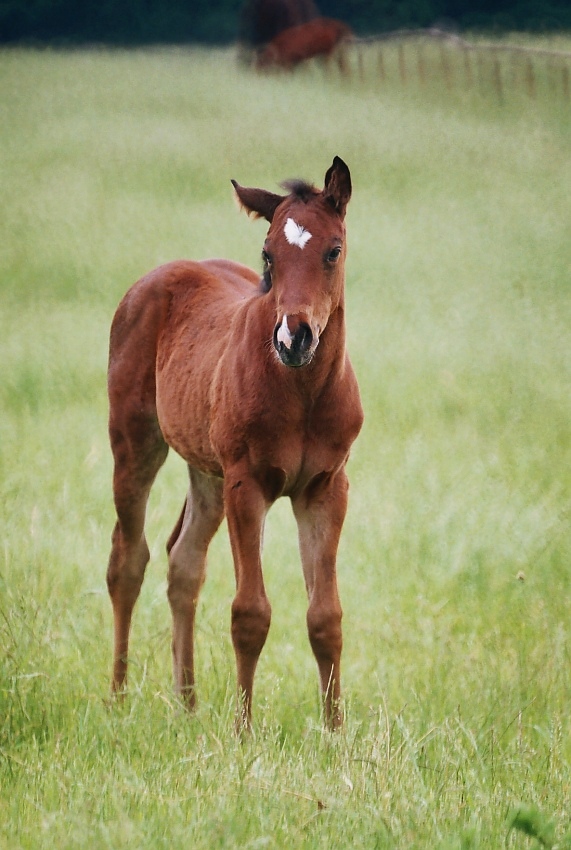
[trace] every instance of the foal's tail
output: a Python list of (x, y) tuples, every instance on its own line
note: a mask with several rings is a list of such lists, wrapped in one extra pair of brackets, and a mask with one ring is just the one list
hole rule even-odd
[(172, 548), (176, 542), (179, 536), (182, 529), (187, 503), (187, 499), (185, 499), (179, 518), (167, 542), (166, 547), (167, 554), (170, 554)]

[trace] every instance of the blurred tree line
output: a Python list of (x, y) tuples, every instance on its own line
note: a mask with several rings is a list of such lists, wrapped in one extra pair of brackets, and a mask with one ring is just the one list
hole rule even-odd
[[(70, 44), (101, 43), (121, 45), (159, 43), (198, 43), (223, 44), (236, 40), (244, 29), (243, 14), (244, 0), (0, 0), (0, 43), (16, 42)], [(440, 25), (464, 30), (471, 29), (501, 32), (513, 30), (546, 31), (571, 28), (571, 0), (316, 0), (321, 14), (346, 21), (360, 36), (400, 29)]]

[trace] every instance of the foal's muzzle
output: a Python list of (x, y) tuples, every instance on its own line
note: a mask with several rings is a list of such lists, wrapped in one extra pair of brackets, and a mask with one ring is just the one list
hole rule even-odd
[(273, 336), (273, 344), (282, 363), (287, 366), (297, 368), (308, 364), (312, 358), (318, 343), (318, 338), (313, 332), (309, 324), (298, 316), (284, 316), (281, 323), (276, 324)]

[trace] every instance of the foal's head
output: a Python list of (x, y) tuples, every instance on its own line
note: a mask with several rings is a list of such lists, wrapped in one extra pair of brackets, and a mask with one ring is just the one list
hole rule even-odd
[(266, 219), (270, 224), (262, 252), (264, 267), (262, 286), (265, 292), (271, 292), (276, 306), (275, 326), (273, 330), (273, 344), (281, 363), (291, 367), (302, 367), (311, 361), (330, 316), (338, 307), (343, 306), (344, 288), (344, 267), (346, 251), (344, 217), (351, 194), (351, 181), (348, 166), (336, 156), (325, 176), (325, 184), (322, 192), (302, 181), (291, 181), (283, 184), (290, 194), (283, 196), (259, 189), (245, 188), (232, 181), (241, 205), (249, 212)]

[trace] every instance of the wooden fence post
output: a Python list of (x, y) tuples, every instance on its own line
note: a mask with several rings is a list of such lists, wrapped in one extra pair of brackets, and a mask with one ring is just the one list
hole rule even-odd
[(378, 60), (377, 64), (378, 66), (378, 73), (379, 77), (383, 80), (385, 79), (385, 70), (383, 52), (381, 47), (379, 47)]
[(351, 69), (350, 64), (348, 60), (346, 52), (342, 44), (337, 53), (337, 64), (340, 75), (349, 77)]
[(470, 58), (470, 52), (467, 47), (463, 47), (464, 61), (464, 67), (466, 83), (468, 88), (471, 89), (473, 84), (473, 80), (471, 63)]
[(483, 55), (481, 48), (476, 50), (477, 67), (478, 81), (480, 92), (485, 92), (485, 75)]
[(493, 77), (494, 81), (494, 85), (500, 102), (503, 101), (503, 91), (500, 60), (497, 53), (494, 58)]
[(536, 89), (535, 88), (535, 81), (534, 68), (533, 63), (531, 57), (529, 57), (526, 64), (526, 85), (528, 96), (531, 98), (535, 98)]
[(407, 76), (404, 50), (404, 46), (401, 41), (398, 46), (398, 60), (400, 77), (402, 83), (406, 85)]
[(448, 90), (451, 86), (452, 80), (451, 68), (447, 48), (441, 41), (440, 49), (441, 61), (441, 65), (444, 78)]
[(359, 78), (361, 82), (364, 82), (365, 78), (364, 64), (363, 51), (359, 46), (358, 51), (358, 66)]
[(426, 80), (426, 72), (424, 52), (424, 46), (421, 42), (418, 47), (417, 62), (417, 67), (420, 84), (424, 87)]
[(569, 68), (565, 60), (562, 66), (562, 81), (563, 95), (566, 101), (570, 101), (570, 87)]

